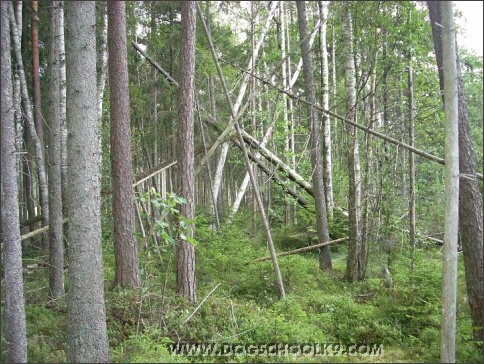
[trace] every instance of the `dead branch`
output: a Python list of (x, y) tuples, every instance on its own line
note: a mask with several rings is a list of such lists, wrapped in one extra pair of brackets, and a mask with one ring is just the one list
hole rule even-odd
[[(338, 239), (326, 242), (308, 246), (306, 247), (300, 248), (290, 251), (277, 253), (277, 257), (290, 255), (309, 251), (317, 249), (317, 248), (345, 241), (349, 238), (348, 237), (344, 237)], [(271, 256), (266, 256), (264, 257), (258, 258), (247, 263), (246, 264), (263, 261), (271, 259)]]

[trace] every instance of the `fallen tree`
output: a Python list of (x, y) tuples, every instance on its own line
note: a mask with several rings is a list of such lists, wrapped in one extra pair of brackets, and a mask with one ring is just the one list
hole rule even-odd
[[(317, 248), (337, 243), (345, 241), (349, 238), (348, 237), (345, 237), (322, 243), (320, 243), (297, 249), (289, 251), (277, 253), (277, 257), (291, 255), (295, 254), (309, 251), (317, 249)], [(271, 259), (271, 256), (263, 256), (265, 257), (258, 258), (246, 263), (246, 265), (252, 263), (256, 262), (265, 261)]]

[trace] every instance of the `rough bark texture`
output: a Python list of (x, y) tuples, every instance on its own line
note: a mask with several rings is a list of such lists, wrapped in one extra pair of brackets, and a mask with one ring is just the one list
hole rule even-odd
[[(311, 132), (310, 137), (311, 149), (312, 179), (314, 191), (314, 196), (316, 216), (316, 221), (318, 237), (318, 243), (323, 243), (329, 241), (329, 234), (327, 221), (326, 202), (323, 175), (323, 166), (321, 142), (321, 131), (319, 118), (319, 114), (315, 108), (309, 107)], [(311, 64), (308, 40), (307, 39), (306, 8), (304, 0), (296, 2), (298, 16), (299, 32), (301, 44), (301, 54), (303, 62), (303, 71), (305, 82), (305, 92), (307, 100), (312, 104), (316, 104), (316, 99), (312, 65)], [(329, 246), (325, 246), (320, 249), (319, 260), (321, 269), (332, 269), (331, 255), (331, 251)]]
[[(195, 188), (194, 153), (194, 87), (195, 65), (196, 7), (196, 1), (183, 1), (181, 7), (181, 40), (180, 63), (179, 110), (179, 184), (181, 196), (188, 201), (180, 206), (180, 214), (183, 219), (190, 220), (185, 225), (187, 229), (186, 233), (187, 237), (193, 238), (195, 227), (191, 221), (195, 216)], [(195, 265), (195, 246), (181, 238), (177, 243), (177, 292), (185, 297), (191, 302), (195, 302), (196, 298)]]
[(134, 235), (135, 220), (134, 195), (132, 186), (133, 180), (129, 99), (127, 53), (125, 2), (121, 1), (109, 1), (107, 5), (108, 17), (109, 80), (110, 94), (110, 108), (111, 128), (110, 132), (111, 154), (111, 177), (113, 192), (113, 214), (115, 257), (115, 284), (120, 286), (137, 287), (141, 284), (138, 253), (138, 245)]
[(65, 16), (67, 25), (66, 42), (68, 154), (68, 175), (69, 193), (67, 198), (69, 223), (69, 278), (67, 346), (67, 361), (72, 362), (109, 362), (105, 311), (101, 241), (99, 158), (98, 127), (96, 105), (96, 74), (95, 1), (66, 2)]
[(22, 250), (20, 236), (19, 207), (17, 181), (17, 163), (16, 159), (14, 111), (12, 97), (13, 93), (12, 82), (10, 38), (10, 30), (8, 16), (8, 2), (1, 2), (1, 101), (1, 209), (2, 245), (5, 244), (5, 335), (7, 354), (7, 361), (13, 363), (27, 362), (27, 348), (26, 325), (23, 287), (22, 264)]
[[(355, 281), (364, 279), (365, 269), (365, 249), (362, 241), (361, 232), (361, 184), (358, 140), (355, 127), (347, 124), (346, 129), (348, 136), (347, 143), (349, 183), (348, 199), (349, 225), (348, 256), (345, 277), (348, 281)], [(345, 3), (342, 22), (343, 28), (345, 71), (346, 107), (346, 118), (354, 122), (356, 118), (356, 76), (353, 49), (353, 38), (352, 19), (348, 3)]]
[[(461, 177), (459, 187), (459, 228), (464, 260), (467, 293), (473, 324), (476, 328), (473, 333), (475, 340), (483, 341), (484, 301), (484, 286), (483, 282), (484, 272), (483, 262), (484, 258), (483, 237), (483, 211), (482, 196), (479, 190), (479, 186), (476, 176), (476, 156), (472, 146), (469, 118), (463, 85), (461, 76), (458, 55), (457, 60), (457, 69), (459, 73), (458, 82), (459, 136), (459, 167)], [(443, 89), (444, 76), (443, 71), (443, 62), (441, 24), (441, 3), (437, 1), (427, 1), (432, 29), (441, 90)]]
[(60, 68), (62, 67), (60, 54), (64, 52), (60, 47), (63, 34), (63, 9), (62, 2), (53, 0), (51, 10), (51, 30), (49, 56), (49, 69), (51, 70), (49, 82), (49, 128), (48, 169), (49, 177), (48, 181), (49, 189), (49, 261), (50, 265), (49, 270), (49, 285), (52, 297), (57, 298), (64, 295), (64, 260), (63, 227), (62, 183), (61, 168), (61, 126), (65, 119), (65, 103), (62, 102), (61, 89)]
[(443, 257), (442, 317), (441, 322), (441, 361), (445, 363), (455, 362), (457, 291), (457, 272), (458, 224), (459, 184), (458, 139), (458, 77), (456, 61), (454, 17), (452, 2), (443, 1), (441, 6), (442, 10), (442, 40), (444, 81), (445, 105), (445, 194), (446, 198), (445, 211), (445, 223)]

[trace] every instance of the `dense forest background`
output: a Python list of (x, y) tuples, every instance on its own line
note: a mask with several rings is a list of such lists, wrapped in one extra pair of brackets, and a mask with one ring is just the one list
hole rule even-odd
[[(435, 32), (435, 2), (385, 1), (360, 2), (220, 1), (146, 1), (110, 2), (2, 1), (2, 319), (2, 360), (35, 362), (98, 361), (128, 362), (379, 361), (439, 361), (442, 340), (443, 254), (446, 206), (445, 181), (445, 118), (438, 48), (446, 45)], [(455, 352), (458, 362), (476, 362), (482, 360), (482, 284), (483, 59), (457, 44), (459, 75), (459, 146), (469, 158), (461, 168), (460, 232), (458, 253)], [(171, 355), (168, 343), (339, 343), (383, 347), (382, 355), (330, 356), (203, 356)], [(13, 184), (8, 184), (6, 164), (11, 166)], [(10, 104), (6, 104), (7, 81), (11, 83)], [(7, 109), (11, 111), (12, 127), (7, 130)], [(10, 342), (20, 342), (21, 356)]]

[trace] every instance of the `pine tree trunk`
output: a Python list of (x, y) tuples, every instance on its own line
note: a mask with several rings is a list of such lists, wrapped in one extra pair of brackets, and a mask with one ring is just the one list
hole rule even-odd
[(50, 38), (49, 59), (49, 69), (51, 70), (49, 82), (49, 113), (48, 117), (49, 123), (48, 134), (49, 142), (48, 155), (49, 161), (48, 166), (49, 178), (48, 182), (49, 186), (49, 256), (50, 270), (49, 287), (53, 298), (58, 298), (64, 296), (64, 253), (63, 230), (63, 213), (61, 159), (61, 139), (62, 137), (61, 126), (65, 121), (65, 102), (61, 102), (61, 91), (60, 68), (64, 66), (61, 63), (61, 55), (64, 51), (59, 47), (62, 42), (64, 24), (63, 19), (63, 6), (61, 1), (53, 1), (50, 16), (51, 34)]
[[(322, 150), (320, 141), (321, 137), (321, 132), (319, 118), (319, 114), (315, 108), (309, 107), (310, 123), (311, 162), (312, 166), (312, 180), (313, 184), (318, 238), (318, 243), (323, 243), (329, 241), (329, 234), (327, 220), (326, 202), (323, 177), (323, 171)], [(297, 8), (299, 28), (299, 32), (301, 44), (301, 54), (303, 62), (303, 70), (305, 82), (305, 91), (306, 99), (312, 104), (316, 104), (316, 99), (312, 65), (310, 60), (309, 45), (307, 40), (306, 9), (305, 1), (298, 1), (296, 4)], [(332, 269), (331, 254), (330, 246), (325, 246), (320, 249), (319, 258), (320, 268), (324, 270)]]
[(69, 191), (67, 200), (69, 223), (69, 282), (68, 301), (67, 358), (68, 362), (105, 362), (109, 361), (105, 306), (101, 238), (100, 189), (98, 124), (96, 104), (96, 66), (95, 1), (65, 2), (66, 38), (67, 108), (67, 125), (69, 134), (68, 153), (68, 177)]
[(179, 185), (181, 197), (186, 198), (186, 203), (180, 206), (180, 217), (179, 226), (184, 228), (185, 237), (177, 240), (177, 292), (193, 303), (196, 299), (195, 264), (195, 247), (189, 240), (194, 238), (195, 228), (193, 221), (195, 217), (195, 182), (194, 159), (194, 91), (195, 61), (196, 15), (196, 1), (183, 1), (181, 7), (181, 33), (180, 70), (179, 105)]
[(111, 127), (110, 132), (111, 160), (111, 177), (113, 192), (112, 202), (113, 210), (114, 239), (115, 253), (115, 284), (124, 287), (139, 287), (141, 283), (138, 253), (138, 244), (134, 235), (135, 221), (134, 196), (132, 184), (133, 178), (131, 146), (130, 111), (128, 80), (128, 71), (126, 25), (125, 2), (121, 1), (111, 1), (107, 2), (108, 24), (109, 74)]
[(27, 362), (27, 346), (23, 280), (22, 271), (22, 250), (20, 236), (19, 207), (17, 179), (18, 172), (17, 167), (14, 114), (11, 60), (10, 32), (8, 12), (14, 10), (10, 3), (1, 1), (1, 19), (1, 122), (1, 209), (2, 245), (5, 244), (5, 312), (5, 334), (7, 357), (7, 362), (14, 363), (22, 363)]

